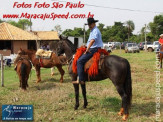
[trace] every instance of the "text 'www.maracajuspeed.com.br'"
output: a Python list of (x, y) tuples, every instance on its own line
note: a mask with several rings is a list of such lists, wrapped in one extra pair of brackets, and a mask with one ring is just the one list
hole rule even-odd
[(80, 18), (82, 19), (92, 17), (95, 15), (90, 13), (92, 12), (90, 12), (87, 14), (71, 14), (68, 12), (65, 14), (57, 14), (53, 12), (54, 13), (48, 14), (49, 13), (39, 14), (31, 14), (27, 13), (15, 14), (3, 14), (3, 18), (22, 18), (31, 19), (29, 18), (36, 19), (43, 19), (41, 20), (50, 19), (55, 20), (56, 18), (61, 19), (69, 19)]

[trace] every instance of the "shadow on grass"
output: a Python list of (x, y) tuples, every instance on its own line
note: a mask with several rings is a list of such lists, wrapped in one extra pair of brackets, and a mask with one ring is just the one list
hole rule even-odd
[(48, 90), (52, 89), (56, 87), (56, 85), (52, 83), (43, 83), (45, 84), (40, 84), (36, 86), (30, 87), (32, 88), (36, 88), (38, 90)]
[[(156, 103), (154, 102), (148, 102), (140, 104), (134, 103), (131, 105), (130, 113), (135, 114), (141, 116), (147, 116), (147, 117), (153, 114), (155, 114), (156, 110), (155, 105), (156, 107)], [(113, 97), (108, 97), (100, 101), (101, 107), (103, 108), (107, 108), (109, 111), (114, 112), (119, 112), (119, 111), (121, 107), (121, 99), (120, 99)], [(161, 105), (162, 107), (162, 104)]]
[[(54, 83), (60, 83), (60, 79), (50, 78), (48, 78), (43, 80), (39, 83), (53, 82)], [(71, 79), (65, 79), (64, 78), (63, 83), (67, 83), (71, 82)]]

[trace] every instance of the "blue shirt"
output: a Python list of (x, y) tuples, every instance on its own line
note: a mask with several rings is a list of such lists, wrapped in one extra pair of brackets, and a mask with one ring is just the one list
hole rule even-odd
[(89, 48), (92, 48), (103, 47), (103, 43), (101, 35), (101, 33), (97, 27), (96, 26), (91, 30), (88, 41), (87, 42), (87, 48), (91, 40), (95, 40), (95, 41), (91, 47)]

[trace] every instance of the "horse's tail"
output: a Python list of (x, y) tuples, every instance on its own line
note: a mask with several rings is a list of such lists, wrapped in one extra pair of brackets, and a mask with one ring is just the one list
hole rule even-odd
[(131, 107), (132, 97), (132, 83), (131, 74), (130, 65), (128, 61), (127, 62), (127, 72), (125, 86), (124, 84), (126, 95), (127, 93), (127, 105), (129, 109)]
[(21, 66), (21, 80), (22, 84), (21, 82), (22, 86), (21, 85), (22, 89), (26, 90), (27, 83), (26, 80), (25, 75), (26, 77), (26, 68), (27, 70), (26, 64), (22, 63)]

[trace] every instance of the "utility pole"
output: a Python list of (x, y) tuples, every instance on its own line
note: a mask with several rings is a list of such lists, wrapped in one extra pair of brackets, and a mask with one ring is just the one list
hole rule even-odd
[(147, 51), (147, 47), (146, 34), (146, 23), (145, 26), (145, 30), (144, 28), (145, 38), (145, 51)]
[(31, 17), (30, 20), (30, 32), (32, 32), (32, 26)]
[(85, 37), (85, 26), (88, 24), (84, 23), (84, 46), (86, 42)]
[(3, 60), (3, 55), (1, 53), (0, 57), (1, 55), (1, 86), (4, 87), (4, 73)]

